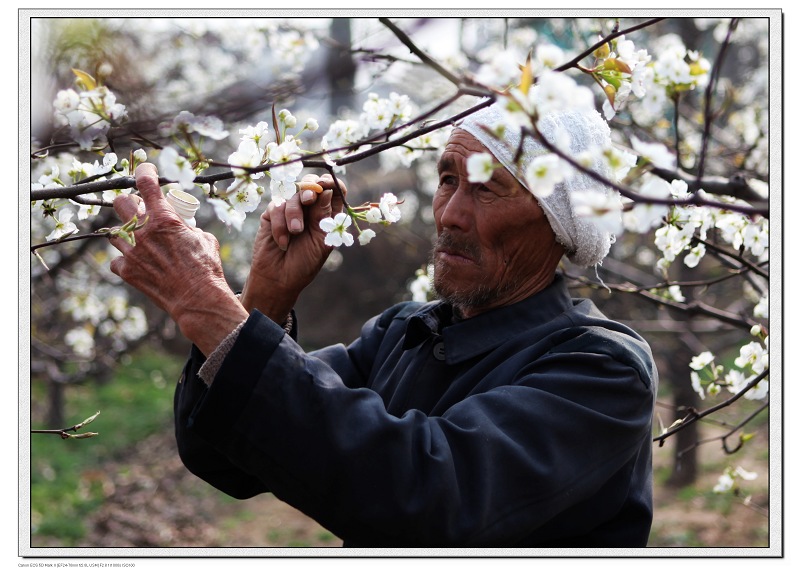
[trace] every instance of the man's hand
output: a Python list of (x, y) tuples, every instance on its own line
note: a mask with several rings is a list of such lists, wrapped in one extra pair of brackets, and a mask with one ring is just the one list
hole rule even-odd
[(142, 164), (136, 170), (136, 184), (142, 199), (133, 195), (119, 196), (113, 204), (122, 221), (128, 221), (136, 214), (141, 222), (147, 217), (147, 223), (136, 232), (136, 245), (132, 246), (120, 238), (112, 238), (111, 242), (123, 255), (111, 261), (111, 271), (146, 295), (175, 320), (183, 333), (207, 355), (248, 315), (226, 283), (219, 255), (219, 245), (215, 237), (198, 229), (187, 227), (166, 200), (159, 185), (156, 168), (151, 164)]
[[(301, 190), (280, 206), (270, 205), (261, 218), (260, 227), (255, 240), (252, 266), (242, 294), (241, 301), (247, 311), (257, 309), (278, 323), (282, 323), (295, 304), (300, 293), (317, 275), (332, 249), (324, 243), (326, 233), (320, 229), (319, 222), (326, 217), (331, 217), (342, 210), (346, 187), (340, 179), (335, 182), (330, 175), (321, 176), (305, 175), (301, 183)], [(323, 188), (321, 194), (312, 190), (313, 183)]]

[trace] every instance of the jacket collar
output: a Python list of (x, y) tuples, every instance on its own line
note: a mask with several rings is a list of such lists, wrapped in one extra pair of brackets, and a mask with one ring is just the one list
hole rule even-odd
[(466, 320), (454, 320), (452, 306), (440, 301), (425, 305), (409, 316), (404, 344), (405, 349), (413, 348), (432, 336), (440, 335), (444, 338), (445, 360), (448, 364), (454, 364), (474, 357), (487, 352), (518, 335), (533, 330), (572, 308), (572, 300), (566, 288), (566, 284), (562, 276), (557, 274), (553, 282), (543, 290), (520, 302), (488, 311)]

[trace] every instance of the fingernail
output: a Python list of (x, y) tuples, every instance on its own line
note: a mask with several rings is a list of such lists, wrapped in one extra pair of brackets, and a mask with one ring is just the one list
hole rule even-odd
[(278, 247), (283, 251), (287, 251), (288, 247), (288, 237), (281, 237), (278, 241)]
[(304, 190), (302, 194), (301, 199), (303, 202), (307, 202), (312, 200), (314, 196), (314, 192), (311, 190)]
[(289, 230), (294, 233), (299, 233), (302, 229), (302, 222), (298, 219), (292, 219), (289, 223)]

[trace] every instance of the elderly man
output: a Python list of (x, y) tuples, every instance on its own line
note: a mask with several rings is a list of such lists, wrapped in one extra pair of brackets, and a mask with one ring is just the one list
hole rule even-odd
[[(434, 250), (436, 303), (399, 303), (366, 323), (357, 341), (306, 353), (294, 340), (297, 328), (291, 312), (302, 289), (312, 281), (329, 252), (317, 222), (342, 208), (330, 176), (319, 179), (323, 194), (303, 193), (264, 214), (256, 240), (252, 268), (240, 299), (225, 284), (214, 237), (185, 227), (162, 197), (152, 165), (140, 166), (136, 179), (145, 205), (128, 196), (115, 205), (124, 220), (145, 208), (151, 220), (139, 233), (136, 247), (113, 240), (122, 253), (111, 269), (167, 310), (195, 345), (175, 391), (176, 434), (181, 458), (191, 471), (232, 497), (245, 498), (269, 491), (313, 518), (353, 547), (629, 547), (646, 545), (652, 517), (651, 470), (651, 421), (657, 377), (648, 345), (630, 329), (603, 316), (590, 301), (571, 299), (556, 269), (563, 254), (583, 265), (596, 265), (608, 252), (610, 237), (571, 213), (569, 190), (595, 184), (581, 175), (560, 185), (552, 195), (539, 200), (525, 187), (514, 159), (520, 136), (510, 132), (499, 142), (482, 129), (500, 117), (493, 107), (456, 126), (439, 161), (439, 186), (432, 203), (438, 237)], [(575, 152), (609, 141), (608, 128), (599, 116), (563, 113), (547, 120), (548, 130), (567, 129)], [(465, 163), (472, 154), (489, 150), (501, 164), (487, 183), (469, 182)], [(535, 142), (526, 140), (523, 163), (542, 151)]]

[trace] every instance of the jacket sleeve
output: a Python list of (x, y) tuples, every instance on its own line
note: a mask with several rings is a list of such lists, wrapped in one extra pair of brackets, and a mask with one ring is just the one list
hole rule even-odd
[[(186, 467), (194, 474), (231, 496), (242, 499), (251, 497), (270, 490), (258, 475), (253, 474), (248, 468), (239, 466), (214, 440), (208, 440), (193, 430), (195, 411), (209, 391), (209, 387), (197, 374), (207, 358), (193, 345), (174, 393), (175, 431), (179, 454)], [(322, 358), (336, 370), (338, 378), (353, 387), (364, 386), (370, 366), (370, 360), (385, 334), (386, 326), (399, 308), (398, 306), (367, 322), (362, 329), (361, 337), (348, 348), (340, 344), (318, 351)], [(297, 322), (293, 311), (291, 331), (287, 334), (284, 329), (259, 313), (253, 320), (248, 321), (248, 346), (258, 340), (258, 345), (249, 352), (240, 350), (229, 360), (224, 363), (230, 376), (243, 380), (260, 371), (264, 363), (261, 359), (278, 347), (283, 338), (289, 341), (297, 338)]]
[[(627, 473), (650, 432), (653, 390), (637, 369), (607, 352), (550, 352), (534, 365), (496, 373), (510, 383), (470, 396), (436, 418), (412, 409), (399, 417), (388, 414), (380, 396), (360, 383), (365, 367), (360, 365), (361, 349), (336, 349), (324, 360), (305, 353), (294, 341), (277, 333), (269, 320), (254, 312), (207, 392), (197, 398), (185, 430), (225, 457), (242, 475), (253, 479), (342, 538), (380, 546), (382, 540), (410, 546), (501, 545), (526, 538), (564, 510), (581, 504), (621, 471)], [(235, 496), (251, 496), (247, 481), (227, 479), (227, 492)], [(586, 515), (575, 528), (589, 530), (608, 517)], [(618, 511), (621, 499), (607, 500), (609, 516)], [(184, 461), (190, 468), (191, 453), (183, 450)], [(369, 347), (371, 342), (362, 338), (360, 345)], [(350, 365), (345, 369), (335, 367), (341, 362)]]

